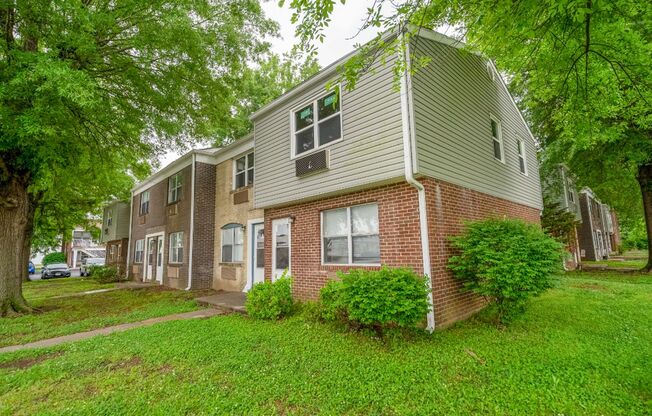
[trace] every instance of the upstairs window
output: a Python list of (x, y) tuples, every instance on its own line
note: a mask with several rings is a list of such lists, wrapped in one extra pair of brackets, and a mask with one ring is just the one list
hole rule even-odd
[(144, 245), (144, 239), (139, 239), (141, 240), (136, 240), (135, 245), (134, 259), (134, 263), (142, 263), (143, 261)]
[(491, 117), (491, 130), (493, 146), (493, 152), (494, 158), (499, 161), (504, 163), (504, 159), (503, 146), (501, 125), (499, 121), (498, 121)]
[(375, 265), (380, 264), (380, 246), (378, 212), (378, 206), (374, 204), (363, 205), (324, 211), (322, 213), (323, 264), (364, 264)]
[(226, 263), (236, 263), (243, 262), (244, 256), (243, 257), (244, 252), (243, 248), (244, 244), (244, 237), (243, 226), (239, 224), (228, 224), (222, 227), (221, 239), (222, 251), (221, 250), (222, 255), (221, 262)]
[(294, 112), (292, 116), (293, 120), (293, 136), (294, 156), (307, 152), (320, 148), (342, 137), (341, 119), (341, 115), (340, 111), (341, 107), (339, 88), (320, 98)]
[(149, 213), (149, 205), (150, 195), (149, 191), (143, 191), (140, 195), (140, 204), (139, 213), (140, 215), (144, 215)]
[(252, 152), (235, 160), (235, 174), (234, 185), (235, 189), (243, 187), (252, 185), (254, 182), (254, 152)]
[(181, 199), (182, 193), (182, 187), (183, 177), (181, 171), (169, 178), (168, 187), (168, 204), (171, 204), (177, 202)]
[(517, 149), (519, 165), (519, 169), (522, 174), (527, 175), (527, 168), (525, 152), (525, 148), (524, 141), (519, 139), (518, 138), (516, 142), (517, 144)]
[(107, 210), (106, 222), (106, 226), (109, 227), (112, 225), (112, 210)]
[(169, 251), (169, 263), (183, 263), (183, 232), (176, 232), (170, 234)]
[(567, 181), (566, 185), (568, 201), (574, 203), (575, 201), (575, 194), (573, 188), (573, 184), (569, 181)]

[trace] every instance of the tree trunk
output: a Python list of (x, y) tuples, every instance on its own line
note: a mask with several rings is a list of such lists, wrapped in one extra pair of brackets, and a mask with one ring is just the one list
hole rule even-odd
[(28, 272), (27, 267), (29, 262), (34, 219), (34, 211), (32, 202), (27, 191), (28, 179), (12, 176), (4, 176), (0, 184), (0, 229), (2, 233), (0, 240), (0, 316), (4, 316), (32, 311), (22, 294), (22, 283), (27, 277)]
[(647, 164), (639, 167), (637, 178), (641, 188), (643, 203), (648, 245), (648, 257), (647, 264), (642, 270), (648, 272), (652, 272), (652, 163)]

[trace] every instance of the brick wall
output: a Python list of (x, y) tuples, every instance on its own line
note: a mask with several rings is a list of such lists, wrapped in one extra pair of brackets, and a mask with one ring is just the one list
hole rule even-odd
[[(321, 227), (320, 211), (374, 202), (378, 204), (381, 263), (391, 266), (409, 266), (419, 273), (422, 273), (421, 245), (420, 241), (417, 192), (406, 183), (400, 183), (326, 199), (280, 208), (265, 210), (265, 275), (268, 280), (272, 275), (272, 219), (294, 217), (291, 227), (291, 272), (295, 280), (293, 287), (294, 295), (301, 299), (314, 299), (318, 297), (319, 289), (331, 278), (335, 278), (337, 270), (347, 270), (347, 266), (321, 265)], [(378, 267), (364, 267), (372, 270)]]
[[(163, 179), (149, 188), (150, 194), (149, 213), (143, 216), (139, 215), (140, 201), (140, 195), (135, 195), (132, 208), (132, 222), (130, 264), (130, 277), (135, 280), (142, 280), (144, 276), (144, 263), (133, 264), (136, 240), (145, 239), (146, 235), (163, 232), (164, 236), (163, 253), (163, 284), (175, 288), (183, 288), (187, 287), (188, 265), (188, 251), (189, 245), (192, 169), (190, 165), (182, 169), (183, 177), (182, 193), (181, 200), (176, 203), (176, 213), (171, 214), (169, 210), (172, 206), (167, 203), (168, 183), (168, 178)], [(169, 254), (169, 233), (183, 231), (184, 261), (180, 264), (168, 264)], [(143, 259), (147, 256), (147, 242), (145, 242)]]
[[(272, 277), (272, 219), (294, 217), (291, 227), (291, 272), (295, 279), (293, 287), (294, 295), (300, 299), (314, 299), (318, 297), (319, 290), (330, 278), (334, 278), (337, 270), (347, 270), (348, 266), (326, 266), (321, 264), (321, 244), (320, 211), (374, 202), (378, 204), (381, 263), (393, 267), (406, 266), (422, 274), (422, 258), (417, 191), (405, 182), (320, 200), (284, 207), (265, 210), (265, 250), (266, 278)], [(460, 285), (446, 268), (447, 261), (452, 252), (447, 238), (462, 231), (464, 221), (493, 217), (516, 217), (538, 224), (541, 218), (539, 210), (432, 179), (422, 179), (426, 190), (433, 283), (433, 293), (437, 326), (444, 326), (468, 316), (482, 307), (484, 303), (482, 299), (460, 291)], [(376, 267), (363, 267), (371, 270)]]
[[(215, 191), (216, 169), (214, 165), (196, 162), (195, 167), (195, 192), (193, 244), (192, 289), (203, 289), (210, 288), (213, 280), (213, 256), (215, 228)], [(189, 246), (184, 252), (189, 253)]]
[(483, 299), (461, 290), (461, 285), (447, 268), (448, 258), (454, 253), (448, 240), (450, 236), (462, 233), (464, 226), (464, 222), (489, 218), (520, 218), (528, 222), (540, 224), (540, 211), (537, 209), (429, 178), (420, 179), (426, 189), (426, 200), (429, 224), (430, 249), (433, 284), (433, 294), (437, 326), (445, 326), (467, 317), (483, 307), (485, 303)]
[(107, 266), (116, 267), (120, 275), (124, 277), (126, 265), (126, 261), (128, 246), (128, 238), (123, 239), (108, 241), (106, 244), (106, 258), (105, 263)]

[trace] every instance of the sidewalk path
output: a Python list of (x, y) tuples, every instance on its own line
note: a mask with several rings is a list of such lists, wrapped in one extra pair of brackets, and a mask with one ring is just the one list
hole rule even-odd
[(21, 345), (17, 345), (0, 348), (0, 353), (5, 353), (29, 349), (48, 347), (54, 346), (65, 343), (87, 339), (100, 335), (106, 335), (117, 332), (121, 332), (135, 328), (149, 326), (162, 322), (199, 318), (206, 318), (222, 314), (224, 313), (216, 309), (210, 308), (195, 311), (152, 318), (142, 321), (123, 324), (69, 335), (52, 338)]

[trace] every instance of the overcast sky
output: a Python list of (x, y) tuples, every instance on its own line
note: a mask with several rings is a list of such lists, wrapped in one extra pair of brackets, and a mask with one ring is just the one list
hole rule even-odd
[[(332, 22), (325, 32), (325, 40), (323, 44), (318, 44), (318, 59), (321, 67), (325, 67), (353, 50), (356, 43), (363, 43), (372, 39), (376, 32), (369, 30), (354, 38), (366, 15), (367, 1), (356, 0), (347, 2), (345, 6), (336, 1), (334, 11), (332, 15)], [(280, 8), (276, 0), (264, 1), (262, 5), (267, 16), (277, 21), (280, 25), (281, 39), (270, 39), (273, 51), (279, 54), (288, 52), (296, 42), (294, 25), (290, 22), (292, 12), (288, 9), (287, 2), (284, 8)], [(177, 152), (170, 152), (160, 159), (162, 168), (180, 156)]]

